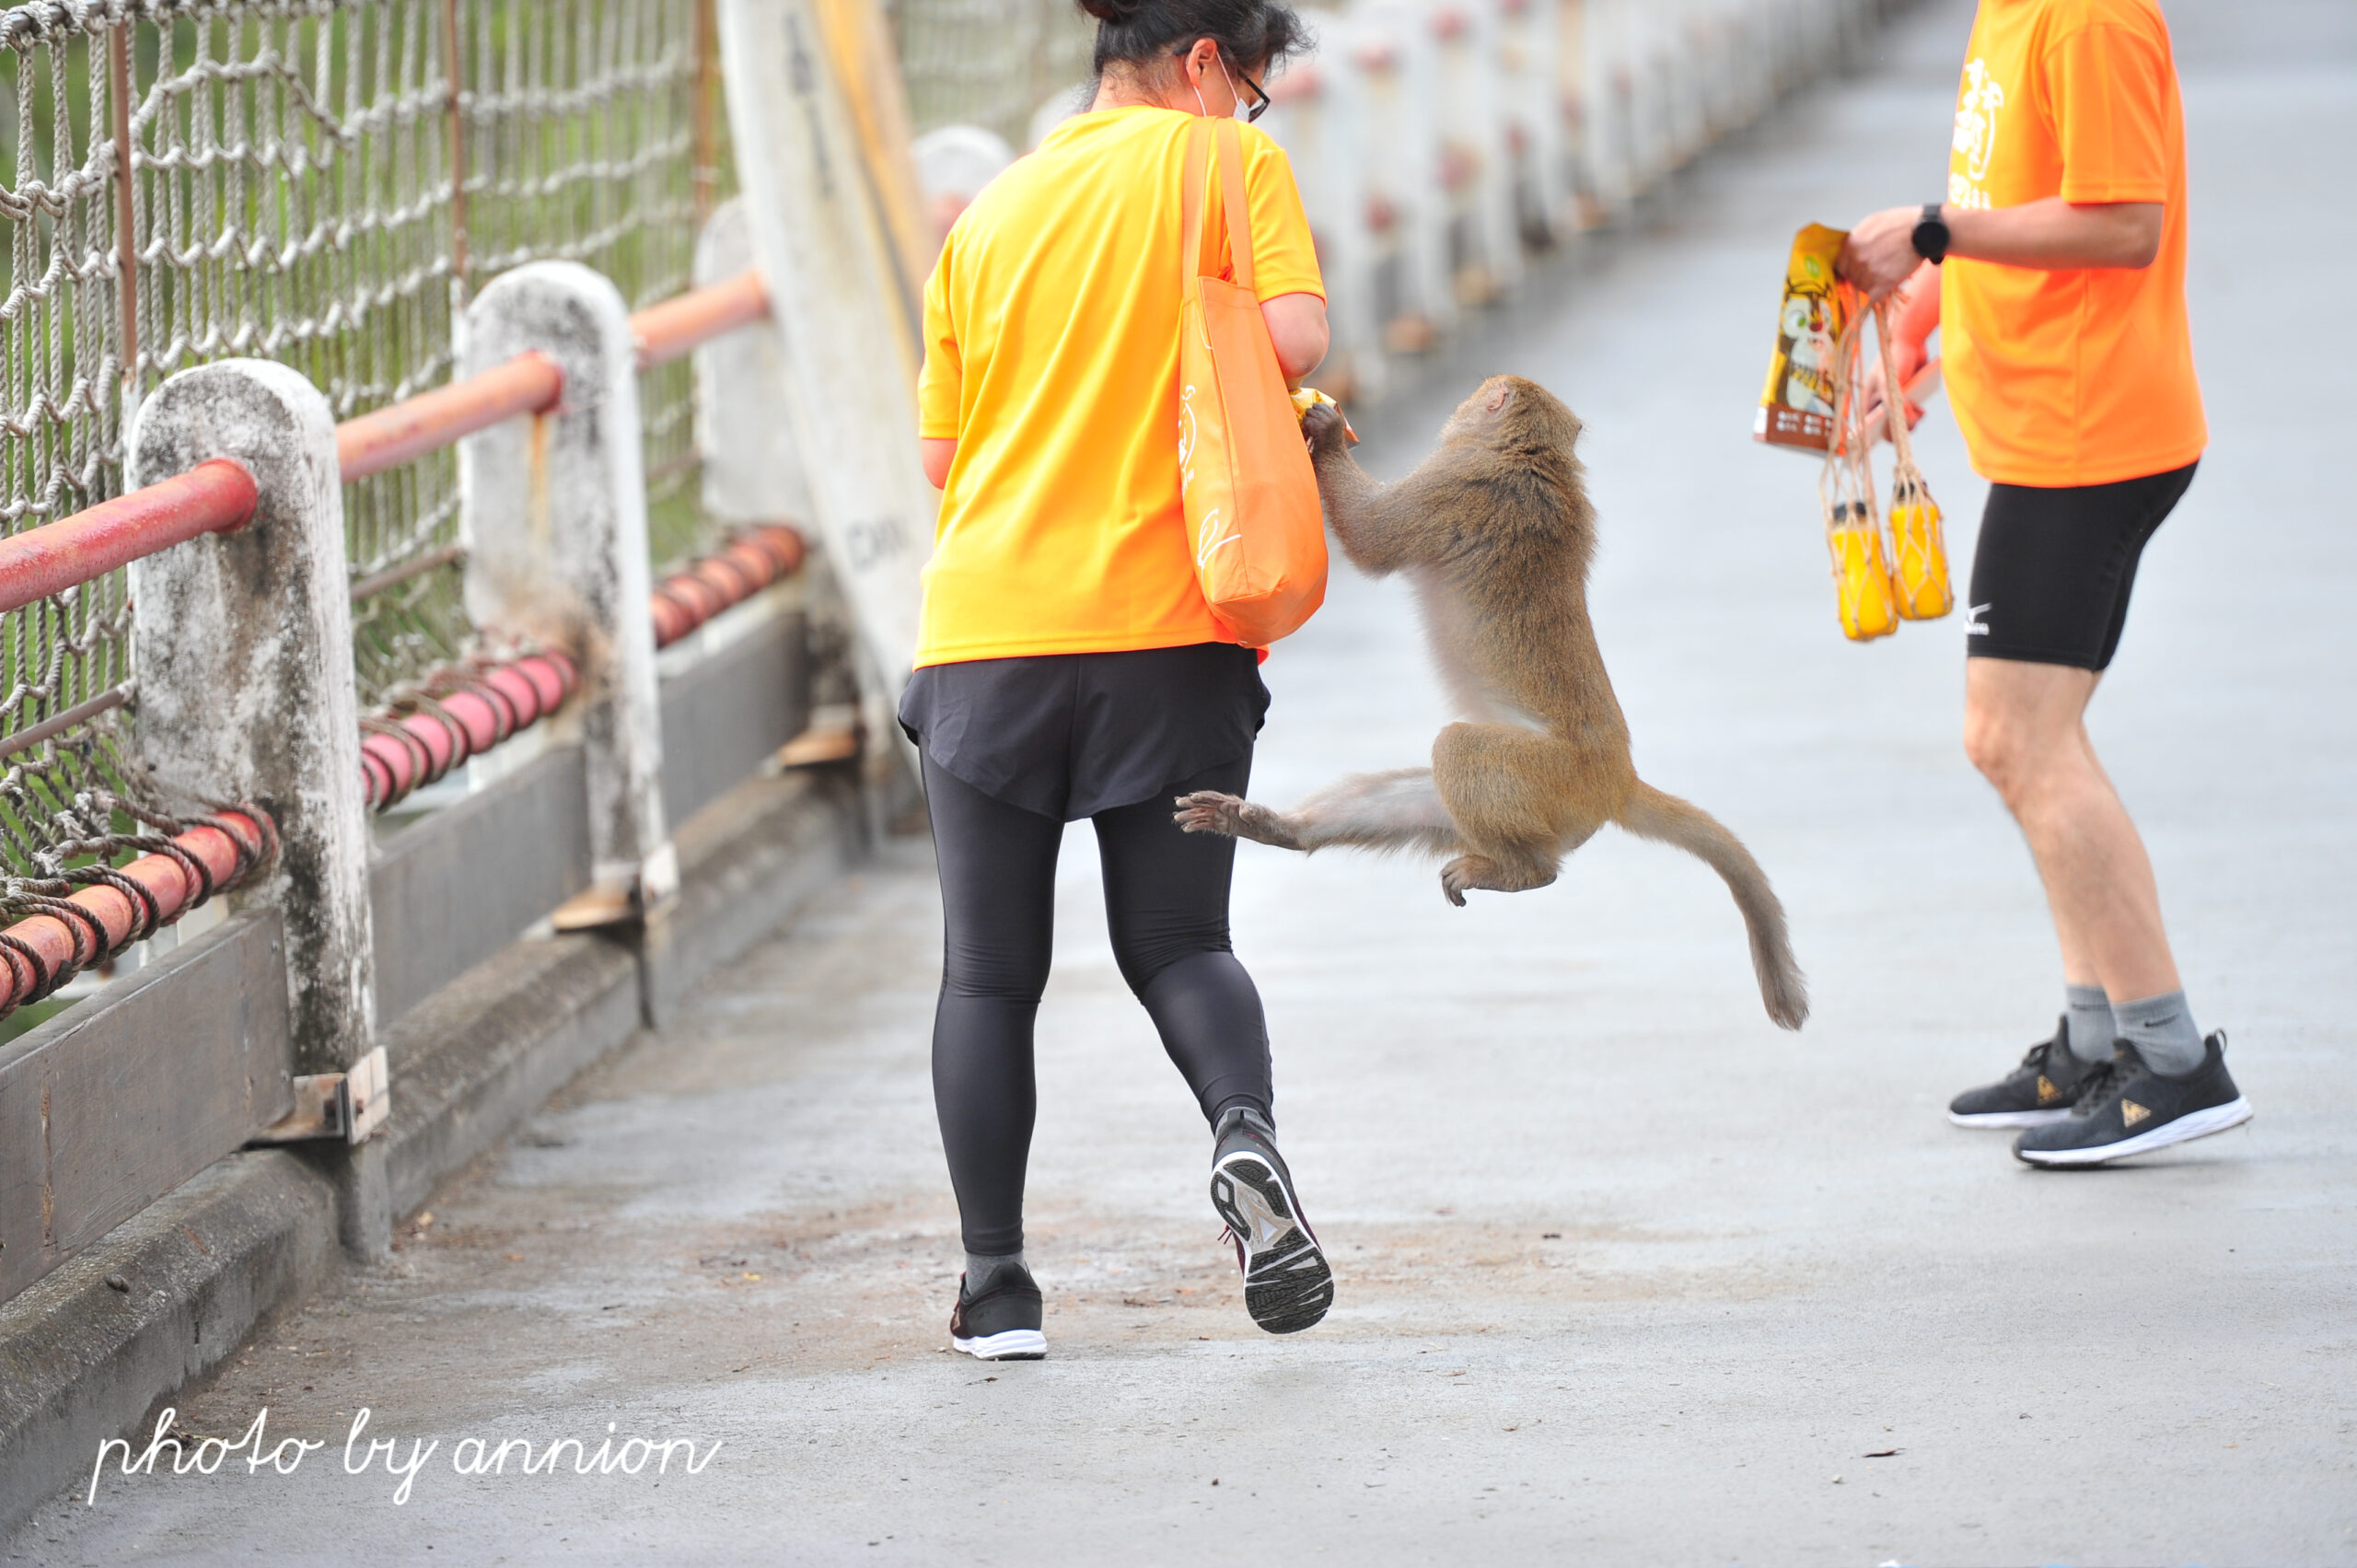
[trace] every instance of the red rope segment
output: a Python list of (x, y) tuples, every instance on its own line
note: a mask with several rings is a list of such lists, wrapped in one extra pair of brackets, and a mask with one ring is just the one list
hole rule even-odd
[(250, 519), (259, 501), (257, 483), (243, 464), (226, 458), (204, 461), (190, 471), (99, 504), (81, 512), (0, 541), (0, 612), (12, 611), (87, 583), (134, 562), (209, 532), (232, 531)]
[[(109, 500), (59, 520), (0, 541), (0, 613), (9, 612), (94, 580), (134, 561), (209, 532), (235, 530), (250, 517), (260, 499), (252, 474), (234, 459), (215, 458), (184, 473)], [(552, 358), (529, 350), (498, 366), (338, 424), (336, 434), (341, 476), (348, 482), (395, 468), (516, 415), (552, 412), (563, 397), (563, 374)], [(761, 277), (750, 270), (725, 283), (695, 290), (640, 311), (631, 319), (642, 368), (673, 361), (702, 344), (769, 316), (769, 300)]]
[(649, 597), (657, 648), (668, 646), (724, 610), (745, 600), (800, 568), (807, 550), (799, 533), (784, 524), (764, 524), (747, 530), (718, 553), (663, 581)]
[(496, 745), (556, 711), (578, 688), (578, 672), (570, 656), (549, 650), (485, 668), (459, 672), (451, 689), (421, 699), (419, 709), (397, 719), (367, 721), (361, 749), (365, 792), (370, 810), (384, 810), (418, 788), (440, 780), (454, 767)]
[[(550, 650), (486, 668), (455, 672), (445, 689), (413, 699), (415, 710), (401, 716), (365, 718), (361, 757), (366, 802), (371, 811), (384, 809), (557, 710), (576, 690), (580, 677), (571, 658)], [(781, 523), (749, 528), (718, 553), (666, 580), (649, 596), (657, 647), (668, 645), (706, 621), (799, 569), (807, 551), (799, 532)]]
[(563, 396), (563, 373), (554, 360), (537, 351), (528, 351), (493, 368), (342, 423), (335, 428), (341, 477), (348, 482), (401, 466), (518, 414), (549, 412), (556, 408)]
[(749, 270), (726, 281), (691, 291), (640, 310), (630, 317), (639, 369), (644, 370), (679, 359), (703, 344), (770, 316), (770, 303), (764, 281), (757, 271)]
[[(61, 902), (76, 907), (75, 915), (36, 913), (0, 931), (0, 1016), (25, 1002), (46, 995), (78, 969), (119, 948), (134, 935), (171, 923), (211, 893), (224, 889), (270, 855), (274, 833), (257, 810), (231, 808), (181, 832), (170, 841), (177, 853), (144, 855), (115, 870), (111, 882), (86, 887)], [(142, 899), (112, 882), (134, 884)], [(102, 946), (94, 940), (102, 931), (106, 939)]]

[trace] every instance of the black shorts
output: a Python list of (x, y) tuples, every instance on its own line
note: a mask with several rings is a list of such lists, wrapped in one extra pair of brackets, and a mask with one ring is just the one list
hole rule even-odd
[(996, 658), (928, 666), (915, 670), (903, 695), (899, 722), (930, 761), (992, 798), (1063, 822), (1149, 799), (1178, 781), (1250, 755), (1270, 703), (1253, 649), (1225, 644), (1202, 644), (1155, 649)]
[(1995, 483), (1991, 488), (1975, 552), (1968, 604), (1967, 655), (2103, 670), (2110, 664), (2120, 639), (2142, 550), (2187, 490), (2197, 464), (2175, 470), (2099, 485), (2049, 488)]

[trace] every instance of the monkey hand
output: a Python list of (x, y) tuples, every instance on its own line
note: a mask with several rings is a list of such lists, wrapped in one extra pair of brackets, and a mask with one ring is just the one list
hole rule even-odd
[(1341, 410), (1331, 403), (1317, 403), (1308, 408), (1301, 417), (1301, 429), (1313, 458), (1322, 457), (1329, 452), (1341, 453), (1356, 439)]

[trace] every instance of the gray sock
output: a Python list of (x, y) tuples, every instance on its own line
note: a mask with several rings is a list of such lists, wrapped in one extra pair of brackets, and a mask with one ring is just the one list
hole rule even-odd
[(1014, 1253), (1002, 1255), (966, 1254), (966, 1293), (970, 1297), (979, 1295), (989, 1288), (993, 1276), (1001, 1270), (1010, 1266), (1028, 1269), (1024, 1252), (1019, 1249)]
[(2072, 1054), (2084, 1063), (2096, 1063), (2111, 1058), (2115, 1041), (2120, 1038), (2107, 996), (2101, 986), (2067, 983), (2067, 1041)]
[(2180, 1075), (2199, 1068), (2205, 1057), (2205, 1047), (2188, 1006), (2183, 990), (2177, 990), (2162, 995), (2119, 1004), (2113, 1009), (2121, 1038), (2134, 1044), (2148, 1065), (2165, 1074)]

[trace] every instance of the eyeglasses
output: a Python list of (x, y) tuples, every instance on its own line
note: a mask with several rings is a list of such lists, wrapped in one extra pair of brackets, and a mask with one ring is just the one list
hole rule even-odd
[(1248, 123), (1257, 122), (1270, 106), (1271, 100), (1261, 87), (1248, 75), (1239, 69), (1234, 74), (1252, 94), (1253, 101), (1245, 117)]

